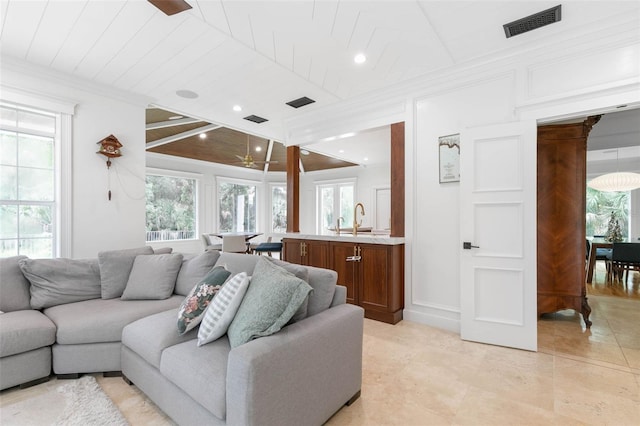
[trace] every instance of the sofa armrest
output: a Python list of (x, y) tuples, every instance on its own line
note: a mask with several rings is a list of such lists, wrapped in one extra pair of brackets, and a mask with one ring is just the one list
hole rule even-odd
[(322, 424), (356, 394), (360, 391), (362, 378), (362, 347), (364, 310), (360, 307), (348, 304), (341, 304), (286, 327), (274, 335), (257, 339), (233, 349), (229, 355), (227, 374), (227, 425), (267, 425)]

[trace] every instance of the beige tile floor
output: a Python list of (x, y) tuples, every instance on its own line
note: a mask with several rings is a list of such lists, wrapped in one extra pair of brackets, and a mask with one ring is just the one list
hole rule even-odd
[[(539, 352), (530, 352), (462, 341), (457, 334), (406, 321), (392, 325), (365, 319), (362, 396), (352, 406), (343, 408), (328, 421), (328, 425), (566, 425), (640, 425), (640, 300), (593, 294), (589, 299), (593, 310), (591, 331), (585, 328), (579, 315), (570, 310), (544, 316), (538, 323)], [(162, 413), (133, 386), (126, 385), (121, 378), (103, 378), (98, 376), (98, 380), (132, 425), (173, 425)], [(56, 381), (19, 391), (20, 397), (28, 398), (30, 392), (37, 395), (39, 386), (52, 386)]]

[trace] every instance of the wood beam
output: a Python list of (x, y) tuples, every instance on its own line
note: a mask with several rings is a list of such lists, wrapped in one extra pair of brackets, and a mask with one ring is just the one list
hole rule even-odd
[(187, 131), (171, 136), (157, 140), (152, 142), (146, 143), (145, 149), (149, 150), (148, 149), (163, 145), (193, 136), (202, 133), (217, 129), (221, 127), (220, 125), (212, 124), (205, 126), (201, 127), (191, 130)]
[(187, 117), (182, 118), (173, 120), (169, 120), (158, 122), (146, 124), (146, 130), (153, 130), (163, 128), (189, 124), (201, 122), (203, 121), (198, 119)]
[(300, 205), (299, 207), (300, 173), (299, 167), (300, 161), (300, 150), (299, 146), (288, 146), (287, 149), (287, 232), (289, 233), (293, 232), (296, 233), (300, 232), (299, 219)]
[(390, 163), (391, 171), (391, 216), (390, 237), (404, 237), (405, 229), (405, 133), (405, 122), (391, 124), (391, 159)]

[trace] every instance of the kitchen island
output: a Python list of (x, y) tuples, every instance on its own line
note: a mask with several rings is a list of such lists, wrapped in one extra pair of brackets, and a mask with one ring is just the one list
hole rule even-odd
[(404, 238), (394, 237), (369, 232), (356, 235), (348, 234), (323, 235), (307, 234), (286, 234), (282, 239), (283, 246), (282, 258), (288, 262), (331, 269), (338, 273), (338, 284), (347, 287), (347, 302), (361, 306), (365, 309), (365, 317), (393, 324), (401, 321), (404, 304)]

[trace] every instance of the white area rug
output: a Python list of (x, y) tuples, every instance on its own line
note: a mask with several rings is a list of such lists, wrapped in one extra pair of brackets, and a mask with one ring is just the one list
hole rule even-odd
[(127, 421), (110, 399), (104, 392), (93, 376), (87, 375), (75, 380), (58, 382), (55, 390), (44, 391), (26, 399), (7, 404), (2, 404), (0, 415), (0, 424), (4, 425), (37, 426), (48, 425), (63, 426), (113, 426), (128, 425)]

